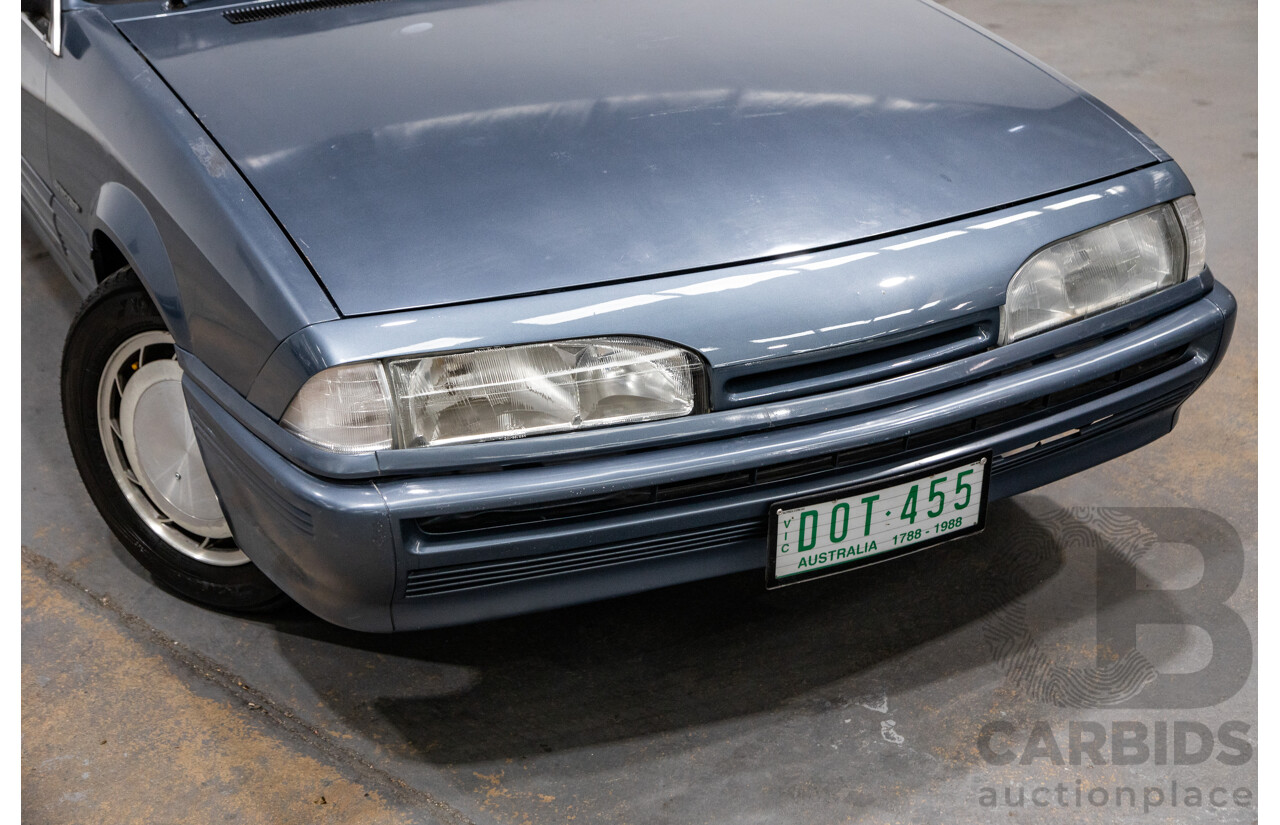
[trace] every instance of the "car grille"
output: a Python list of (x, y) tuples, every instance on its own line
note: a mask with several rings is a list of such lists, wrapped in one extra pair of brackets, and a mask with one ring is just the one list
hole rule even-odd
[(834, 351), (819, 351), (735, 369), (725, 380), (717, 408), (726, 408), (765, 403), (882, 381), (981, 352), (994, 346), (998, 320), (998, 313), (988, 312), (970, 318), (967, 323), (941, 330), (931, 329), (870, 341), (853, 349), (842, 347)]
[[(1037, 416), (1048, 415), (1140, 382), (1192, 358), (1189, 348), (1181, 347), (1063, 391), (954, 423), (883, 442), (749, 470), (705, 476), (684, 481), (634, 488), (567, 502), (442, 515), (419, 519), (416, 525), (428, 540), (462, 535), (471, 536), (491, 532), (497, 533), (514, 527), (597, 518), (600, 513), (659, 506), (669, 502), (727, 493), (753, 486), (788, 482), (884, 461), (919, 450), (936, 448), (948, 442), (1002, 428)], [(1030, 460), (1029, 455), (1018, 454), (1004, 460)], [(1188, 386), (1175, 391), (1187, 396), (1194, 387)], [(1095, 423), (1116, 425), (1119, 417)], [(1001, 467), (998, 459), (992, 470)]]

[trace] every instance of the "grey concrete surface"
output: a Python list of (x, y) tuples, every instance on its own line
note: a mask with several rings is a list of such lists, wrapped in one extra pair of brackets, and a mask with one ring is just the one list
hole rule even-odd
[[(1195, 184), (1209, 230), (1211, 266), (1241, 301), (1235, 341), (1221, 369), (1189, 403), (1172, 435), (1121, 459), (993, 507), (987, 533), (888, 565), (766, 594), (751, 575), (467, 628), (379, 638), (341, 631), (294, 609), (250, 619), (205, 611), (155, 588), (97, 517), (70, 462), (58, 405), (57, 360), (76, 297), (24, 226), (22, 253), (23, 822), (181, 822), (774, 823), (1043, 821), (1248, 822), (1257, 821), (1257, 212), (1257, 10), (1243, 0), (949, 0), (944, 4), (1057, 67), (1135, 122), (1177, 158)], [(993, 751), (1016, 757), (1009, 765), (984, 759), (979, 733), (994, 722)], [(1114, 735), (1142, 726), (1145, 747), (1112, 748)], [(1085, 747), (1100, 731), (1106, 738), (1097, 764)], [(1179, 756), (1170, 743), (1190, 731), (1190, 753)], [(1198, 731), (1213, 741), (1201, 761)], [(1088, 793), (1102, 789), (1108, 801), (1092, 805)]]

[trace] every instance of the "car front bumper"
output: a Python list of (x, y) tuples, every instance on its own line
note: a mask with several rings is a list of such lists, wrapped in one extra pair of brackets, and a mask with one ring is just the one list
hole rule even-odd
[(573, 604), (766, 566), (766, 514), (770, 504), (906, 474), (983, 450), (993, 451), (990, 499), (1007, 497), (1093, 466), (1153, 441), (1173, 428), (1180, 406), (1215, 368), (1230, 339), (1236, 300), (1216, 282), (1202, 298), (1090, 345), (959, 386), (872, 410), (653, 449), (446, 474), (331, 480), (304, 471), (254, 435), (189, 372), (185, 385), (196, 436), (237, 540), (250, 558), (291, 597), (329, 622), (353, 629), (384, 632), (451, 625)]

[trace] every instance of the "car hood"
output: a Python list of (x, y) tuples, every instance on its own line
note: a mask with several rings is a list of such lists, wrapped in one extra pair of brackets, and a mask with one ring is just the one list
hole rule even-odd
[(220, 7), (115, 21), (200, 120), (290, 234), (343, 314), (352, 315), (549, 291), (726, 264), (867, 239), (983, 211), (1108, 177), (1154, 162), (1150, 151), (1106, 114), (1040, 68), (938, 8), (916, 0), (796, 0), (783, 4), (746, 0), (493, 0), (387, 0), (233, 23)]

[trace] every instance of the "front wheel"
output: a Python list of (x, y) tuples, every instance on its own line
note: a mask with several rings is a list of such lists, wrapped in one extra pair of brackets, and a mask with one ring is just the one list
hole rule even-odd
[(122, 544), (161, 584), (187, 598), (221, 609), (254, 610), (269, 608), (285, 600), (282, 594), (237, 547), (199, 452), (181, 386), (182, 373), (174, 341), (133, 272), (126, 268), (109, 277), (90, 295), (71, 326), (64, 349), (62, 371), (63, 412), (72, 453), (85, 486), (104, 519)]

